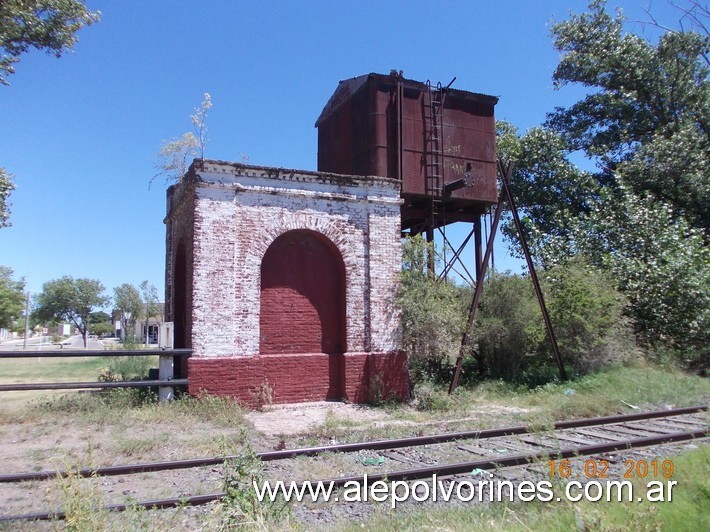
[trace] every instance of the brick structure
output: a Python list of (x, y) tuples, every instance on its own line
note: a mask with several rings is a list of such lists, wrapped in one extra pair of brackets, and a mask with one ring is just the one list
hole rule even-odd
[(277, 403), (332, 399), (365, 402), (372, 392), (406, 398), (409, 389), (405, 354), (400, 350), (400, 319), (393, 302), (401, 263), (399, 182), (391, 178), (351, 176), (251, 166), (211, 160), (195, 161), (182, 182), (167, 189), (166, 320), (174, 322), (175, 347), (191, 347), (194, 353), (185, 367), (176, 368), (179, 374), (188, 375), (190, 394), (207, 393), (233, 396), (250, 403), (258, 389), (268, 384)]

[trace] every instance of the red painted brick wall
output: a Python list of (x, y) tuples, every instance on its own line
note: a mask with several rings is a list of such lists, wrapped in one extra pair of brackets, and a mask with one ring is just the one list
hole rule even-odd
[(260, 354), (291, 353), (341, 353), (345, 351), (345, 301), (344, 266), (338, 250), (325, 238), (312, 231), (297, 230), (287, 232), (275, 240), (266, 252), (261, 266), (260, 321)]
[(255, 391), (266, 383), (273, 390), (273, 403), (286, 403), (344, 399), (351, 402), (367, 402), (370, 398), (370, 387), (376, 374), (382, 384), (381, 394), (384, 399), (392, 394), (405, 401), (410, 393), (405, 352), (389, 353), (352, 353), (329, 355), (321, 353), (309, 354), (287, 354), (221, 358), (204, 358), (194, 357), (189, 359), (189, 392), (193, 395), (204, 393), (232, 396), (249, 405), (256, 404)]
[(361, 402), (369, 400), (373, 381), (384, 398), (391, 393), (406, 399), (409, 391), (405, 355), (400, 352), (400, 315), (393, 302), (401, 263), (399, 183), (385, 178), (344, 176), (241, 165), (217, 161), (194, 162), (186, 179), (167, 191), (166, 288), (167, 321), (184, 321), (184, 344), (194, 350), (187, 369), (191, 394), (208, 393), (234, 396), (250, 404), (256, 389), (267, 383), (273, 390), (273, 400), (278, 403), (333, 399)]

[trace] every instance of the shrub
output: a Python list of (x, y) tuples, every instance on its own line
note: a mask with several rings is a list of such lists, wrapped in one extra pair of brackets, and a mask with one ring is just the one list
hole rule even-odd
[(122, 343), (122, 349), (127, 350), (137, 350), (142, 349), (145, 347), (141, 341), (137, 337), (133, 336), (127, 336)]
[(103, 381), (143, 380), (148, 378), (149, 370), (153, 362), (151, 356), (115, 356), (111, 357), (107, 357), (108, 361), (108, 367), (103, 369), (99, 378)]
[(266, 500), (260, 501), (254, 488), (255, 483), (261, 488), (266, 478), (264, 471), (264, 464), (250, 447), (224, 462), (225, 473), (223, 483), (225, 496), (222, 502), (225, 516), (224, 528), (229, 530), (241, 528), (268, 530), (274, 525), (288, 517), (290, 509), (288, 501), (281, 495), (273, 501)]
[(429, 276), (427, 268), (427, 254), (433, 252), (433, 246), (426, 243), (420, 235), (406, 239), (404, 247), (404, 262), (400, 286), (396, 301), (402, 313), (403, 347), (409, 354), (411, 376), (416, 381), (429, 379), (446, 378), (449, 374), (449, 369), (458, 352), (462, 333), (466, 321), (467, 301), (463, 296), (465, 290), (449, 282), (441, 282)]
[(544, 336), (544, 329), (541, 315), (530, 280), (518, 275), (495, 273), (486, 282), (478, 317), (473, 332), (481, 358), (489, 377), (511, 380), (516, 376), (525, 356), (534, 353)]
[(415, 391), (416, 406), (417, 410), (427, 412), (444, 412), (456, 409), (458, 401), (455, 397), (448, 394), (446, 390), (438, 388), (430, 383), (422, 382), (416, 386)]
[(91, 334), (101, 337), (110, 336), (114, 331), (113, 327), (110, 323), (104, 322), (99, 323), (91, 324), (90, 329)]
[(613, 281), (605, 274), (591, 267), (579, 256), (574, 259), (546, 271), (543, 277), (549, 296), (548, 307), (563, 362), (571, 364), (578, 373), (587, 373), (609, 363), (622, 361), (633, 348), (632, 334), (622, 313), (626, 302), (622, 294), (615, 289)]

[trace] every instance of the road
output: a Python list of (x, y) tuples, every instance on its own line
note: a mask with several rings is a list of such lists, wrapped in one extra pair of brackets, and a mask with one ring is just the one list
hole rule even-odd
[[(74, 335), (63, 340), (61, 345), (53, 344), (48, 336), (38, 337), (32, 337), (27, 340), (27, 350), (51, 350), (64, 348), (73, 349), (84, 348), (82, 335)], [(0, 341), (0, 351), (11, 351), (22, 350), (24, 345), (24, 339), (14, 339), (12, 340)], [(103, 349), (103, 344), (97, 340), (89, 338), (87, 344), (87, 349)]]

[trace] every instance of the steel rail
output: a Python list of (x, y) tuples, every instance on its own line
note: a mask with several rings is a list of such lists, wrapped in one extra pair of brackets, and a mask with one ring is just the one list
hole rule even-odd
[[(510, 467), (527, 464), (551, 458), (562, 459), (603, 453), (675, 442), (692, 440), (707, 437), (710, 433), (706, 430), (674, 433), (670, 434), (624, 440), (611, 443), (597, 444), (566, 449), (555, 452), (548, 451), (530, 454), (522, 454), (451, 464), (377, 474), (367, 476), (367, 480), (415, 480), (433, 476), (445, 476), (469, 473), (474, 469), (493, 469), (501, 467)], [(326, 484), (333, 482), (333, 487), (341, 487), (349, 482), (360, 482), (364, 477), (356, 476), (351, 476), (322, 481)]]
[[(299, 456), (313, 456), (327, 452), (345, 453), (366, 450), (381, 450), (437, 444), (469, 439), (482, 439), (530, 433), (536, 430), (526, 426), (513, 426), (502, 428), (448, 433), (436, 435), (373, 441), (275, 451), (260, 452), (255, 455), (264, 462), (293, 458)], [(114, 476), (141, 473), (194, 468), (220, 464), (228, 460), (237, 459), (237, 454), (218, 457), (200, 458), (183, 460), (85, 468), (68, 471), (56, 471), (50, 470), (0, 475), (0, 483), (43, 480), (70, 475), (82, 477), (101, 476)], [(670, 410), (660, 410), (620, 415), (561, 421), (555, 422), (552, 427), (556, 430), (618, 423), (691, 414), (708, 410), (707, 404)]]
[[(437, 476), (446, 476), (470, 473), (475, 469), (487, 470), (528, 464), (552, 458), (561, 459), (593, 455), (602, 453), (703, 438), (708, 436), (708, 430), (689, 432), (682, 432), (664, 435), (632, 439), (610, 443), (568, 448), (555, 453), (545, 452), (523, 454), (451, 464), (447, 464), (415, 469), (359, 476), (352, 476), (311, 482), (311, 484), (320, 482), (325, 485), (340, 488), (352, 483), (365, 484), (369, 482), (386, 481), (390, 482), (399, 480), (408, 481)], [(194, 506), (206, 504), (223, 499), (227, 493), (221, 492), (211, 494), (179, 498), (161, 499), (134, 503), (129, 505), (123, 504), (109, 505), (94, 509), (94, 511), (124, 511), (131, 508), (156, 509), (164, 509), (182, 506)], [(63, 520), (67, 515), (63, 512), (46, 512), (40, 513), (0, 516), (0, 522), (36, 520)], [(302, 481), (299, 488), (306, 482)]]

